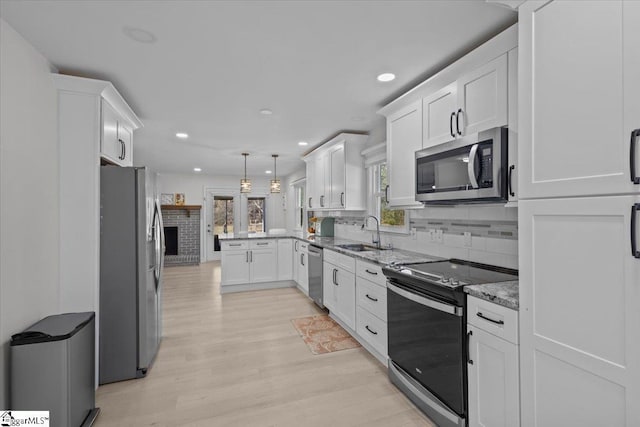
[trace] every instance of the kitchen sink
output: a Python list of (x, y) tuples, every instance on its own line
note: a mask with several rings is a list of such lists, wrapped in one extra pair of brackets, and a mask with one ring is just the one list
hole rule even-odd
[(347, 250), (357, 252), (375, 251), (380, 250), (388, 250), (391, 248), (381, 248), (379, 250), (376, 246), (363, 244), (343, 244), (341, 245), (335, 245), (338, 247)]

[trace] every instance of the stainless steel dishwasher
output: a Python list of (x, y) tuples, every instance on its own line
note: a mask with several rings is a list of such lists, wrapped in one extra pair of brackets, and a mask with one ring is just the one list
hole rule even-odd
[(323, 251), (320, 247), (309, 245), (308, 250), (308, 260), (309, 264), (308, 269), (308, 276), (309, 296), (320, 308), (324, 308), (323, 301)]

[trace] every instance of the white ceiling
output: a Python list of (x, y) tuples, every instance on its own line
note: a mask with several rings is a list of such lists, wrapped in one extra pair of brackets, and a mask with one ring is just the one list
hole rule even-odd
[[(248, 159), (248, 175), (261, 176), (274, 165), (270, 154), (279, 154), (278, 175), (285, 175), (302, 166), (301, 153), (343, 130), (384, 132), (384, 120), (375, 113), (377, 109), (516, 21), (516, 12), (480, 1), (330, 1), (16, 1), (0, 0), (0, 15), (52, 62), (61, 72), (112, 81), (146, 126), (135, 133), (134, 162), (167, 173), (192, 173), (193, 167), (201, 167), (206, 174), (241, 175), (244, 151), (251, 153)], [(125, 26), (150, 31), (157, 40), (153, 43), (139, 43), (124, 35)], [(377, 74), (393, 71), (398, 79), (389, 83), (376, 82)], [(186, 141), (175, 138), (176, 131), (187, 132), (190, 136)], [(274, 111), (269, 117), (258, 113), (263, 107)], [(297, 141), (309, 141), (310, 147), (298, 147)]]

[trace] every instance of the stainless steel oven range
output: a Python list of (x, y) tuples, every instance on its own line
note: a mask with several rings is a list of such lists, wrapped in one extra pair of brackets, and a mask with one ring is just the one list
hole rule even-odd
[(441, 427), (456, 426), (466, 426), (468, 409), (467, 398), (467, 374), (468, 348), (466, 326), (466, 302), (463, 287), (467, 285), (516, 280), (518, 271), (453, 259), (446, 261), (387, 267), (382, 269), (387, 278), (387, 287), (389, 378), (404, 393), (426, 414)]

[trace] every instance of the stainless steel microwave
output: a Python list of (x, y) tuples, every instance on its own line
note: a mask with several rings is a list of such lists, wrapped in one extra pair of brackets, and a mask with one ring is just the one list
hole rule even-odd
[(507, 144), (507, 128), (496, 128), (464, 137), (447, 143), (421, 150), (416, 152), (416, 200), (428, 204), (452, 204), (501, 202), (507, 200), (507, 171), (508, 167)]

